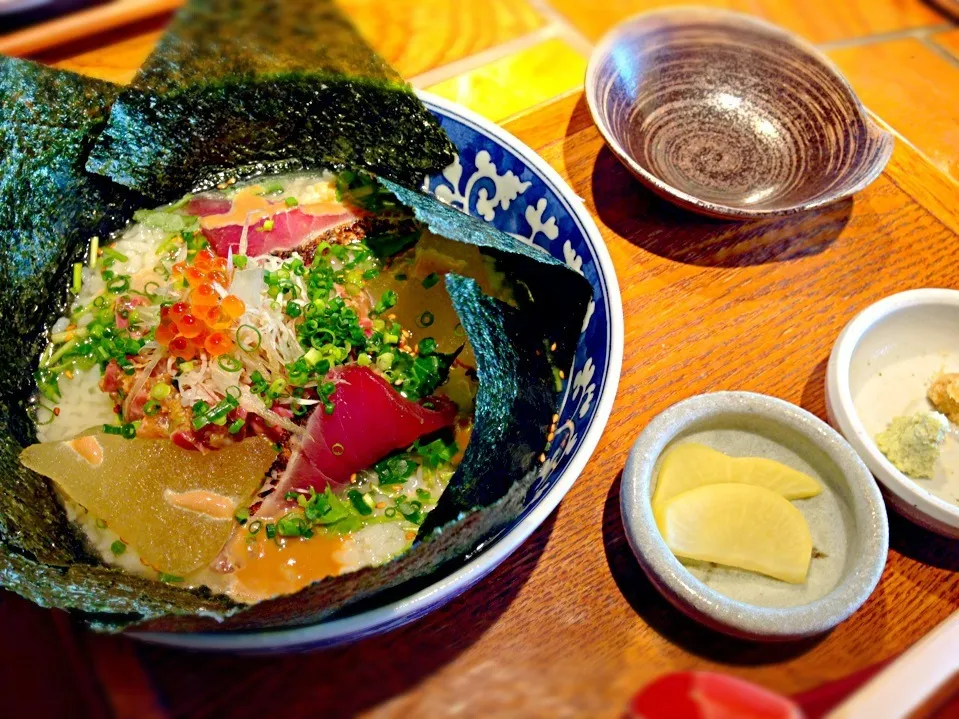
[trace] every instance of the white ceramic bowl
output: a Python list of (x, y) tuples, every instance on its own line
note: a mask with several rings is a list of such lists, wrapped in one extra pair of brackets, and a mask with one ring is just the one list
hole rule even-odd
[(900, 472), (878, 449), (873, 438), (894, 417), (932, 408), (924, 398), (929, 382), (941, 371), (959, 371), (959, 291), (944, 289), (919, 289), (892, 295), (866, 308), (845, 327), (834, 346), (829, 360), (826, 381), (827, 412), (832, 423), (859, 453), (882, 487), (887, 500), (902, 514), (922, 526), (948, 537), (959, 538), (959, 439), (953, 430), (947, 439), (934, 478), (927, 480), (914, 480)]

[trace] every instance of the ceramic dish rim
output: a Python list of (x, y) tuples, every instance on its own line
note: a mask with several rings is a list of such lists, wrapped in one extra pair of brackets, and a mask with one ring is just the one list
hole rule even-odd
[(842, 331), (833, 347), (828, 363), (826, 384), (827, 404), (832, 421), (857, 451), (880, 483), (901, 500), (908, 503), (921, 514), (934, 521), (959, 530), (959, 508), (936, 495), (902, 473), (881, 453), (866, 430), (855, 407), (850, 386), (851, 361), (856, 349), (867, 334), (883, 320), (902, 310), (924, 306), (952, 306), (959, 312), (959, 290), (940, 288), (922, 288), (897, 293), (886, 297), (868, 306), (853, 318)]
[[(676, 403), (657, 415), (637, 438), (624, 470), (620, 500), (623, 522), (629, 544), (643, 569), (660, 591), (683, 611), (693, 610), (707, 620), (707, 624), (727, 633), (759, 639), (786, 640), (820, 634), (834, 627), (857, 611), (873, 592), (885, 566), (888, 549), (888, 523), (882, 497), (865, 464), (839, 433), (813, 414), (782, 399), (752, 392), (722, 391), (696, 395)], [(696, 578), (671, 552), (657, 529), (652, 510), (650, 492), (654, 469), (664, 449), (681, 434), (700, 423), (720, 414), (727, 415), (758, 415), (814, 443), (838, 468), (849, 463), (855, 471), (842, 474), (856, 500), (849, 508), (856, 526), (856, 537), (877, 550), (867, 555), (865, 546), (847, 567), (838, 584), (826, 594), (808, 603), (784, 608), (762, 607), (728, 597)]]
[[(802, 37), (765, 20), (743, 13), (724, 9), (693, 5), (678, 5), (638, 13), (620, 22), (604, 34), (593, 50), (588, 61), (585, 79), (585, 96), (593, 122), (614, 154), (637, 176), (666, 196), (674, 198), (690, 209), (720, 217), (746, 219), (786, 216), (826, 206), (857, 193), (869, 185), (881, 174), (891, 157), (894, 147), (893, 134), (873, 119), (845, 76), (827, 56)], [(638, 22), (662, 15), (680, 15), (691, 12), (713, 16), (723, 21), (736, 20), (750, 24), (768, 33), (786, 39), (822, 65), (848, 92), (868, 131), (882, 136), (884, 144), (883, 157), (864, 178), (836, 196), (774, 209), (754, 210), (703, 200), (665, 182), (642, 166), (622, 146), (611, 131), (599, 106), (598, 87), (599, 65), (608, 56), (610, 48)]]
[(393, 629), (427, 614), (471, 587), (490, 573), (527, 539), (557, 507), (590, 460), (604, 431), (616, 397), (622, 366), (624, 338), (624, 318), (618, 280), (611, 257), (595, 222), (565, 180), (533, 150), (504, 129), (462, 106), (427, 92), (416, 90), (417, 96), (428, 105), (470, 122), (515, 151), (568, 201), (570, 209), (581, 223), (595, 250), (596, 261), (607, 281), (610, 345), (608, 361), (608, 383), (599, 399), (596, 414), (589, 429), (580, 442), (569, 464), (556, 483), (531, 512), (480, 554), (443, 578), (416, 592), (386, 605), (353, 615), (297, 627), (236, 632), (194, 632), (184, 633), (136, 632), (128, 635), (149, 643), (211, 651), (264, 652), (326, 647), (349, 643)]

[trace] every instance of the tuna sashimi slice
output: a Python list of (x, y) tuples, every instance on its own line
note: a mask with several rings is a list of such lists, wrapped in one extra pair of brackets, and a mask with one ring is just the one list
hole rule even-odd
[[(289, 210), (261, 219), (250, 226), (247, 232), (247, 242), (245, 254), (251, 257), (296, 249), (337, 226), (353, 222), (358, 217), (344, 207), (343, 212), (321, 215), (311, 214), (298, 209)], [(214, 227), (202, 227), (202, 232), (218, 256), (226, 257), (231, 248), (234, 254), (239, 254), (244, 226), (237, 224)], [(265, 225), (268, 221), (273, 223), (270, 230), (265, 229)]]
[(693, 672), (672, 673), (656, 679), (641, 690), (630, 702), (628, 715), (629, 719), (803, 719), (803, 714), (797, 705), (788, 699), (752, 683), (733, 677), (711, 672)]
[(321, 409), (314, 411), (307, 424), (302, 446), (294, 455), (274, 492), (266, 499), (258, 512), (258, 516), (273, 516), (291, 504), (284, 499), (287, 492), (312, 488), (319, 493), (329, 485), (342, 485), (348, 483), (352, 474), (368, 468), (392, 452), (408, 447), (422, 437), (452, 426), (457, 410), (455, 404), (443, 397), (430, 398), (431, 409), (403, 397), (392, 388), (388, 382), (366, 367), (351, 366), (334, 370), (329, 377), (337, 385), (331, 397), (335, 410), (329, 416)]

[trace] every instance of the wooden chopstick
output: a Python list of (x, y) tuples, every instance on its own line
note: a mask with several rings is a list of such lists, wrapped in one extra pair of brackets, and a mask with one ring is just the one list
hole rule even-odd
[(27, 56), (89, 36), (105, 32), (124, 25), (128, 25), (179, 8), (186, 0), (116, 0), (106, 4), (72, 14), (4, 36), (0, 36), (0, 53), (12, 56)]

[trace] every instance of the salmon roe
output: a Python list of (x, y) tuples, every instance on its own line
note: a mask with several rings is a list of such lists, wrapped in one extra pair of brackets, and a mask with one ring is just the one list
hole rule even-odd
[(230, 337), (222, 332), (214, 332), (207, 337), (204, 343), (204, 347), (209, 354), (215, 357), (231, 352), (234, 348), (234, 343)]
[(155, 339), (160, 345), (168, 347), (170, 354), (184, 360), (191, 360), (203, 349), (215, 358), (235, 350), (235, 341), (227, 329), (246, 312), (246, 304), (233, 294), (220, 298), (221, 288), (228, 288), (231, 280), (226, 259), (218, 257), (208, 248), (198, 251), (190, 263), (178, 262), (173, 267), (174, 276), (184, 282), (188, 301), (180, 301), (161, 309), (161, 321), (155, 332)]

